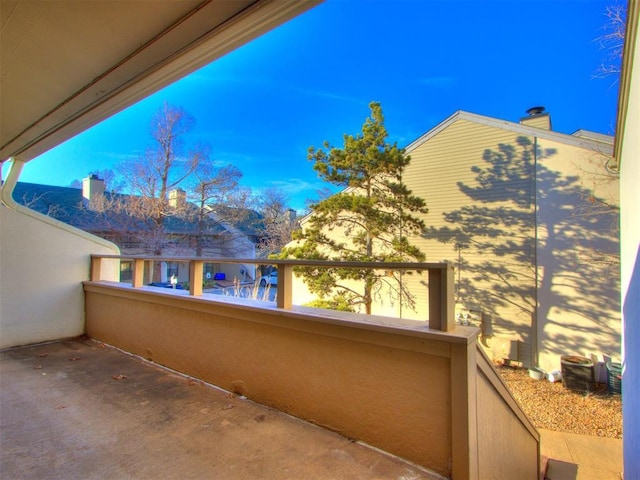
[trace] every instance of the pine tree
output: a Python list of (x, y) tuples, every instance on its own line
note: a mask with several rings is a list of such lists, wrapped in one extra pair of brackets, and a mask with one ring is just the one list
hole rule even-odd
[[(424, 200), (413, 195), (402, 181), (402, 174), (410, 159), (401, 148), (387, 142), (387, 133), (380, 103), (373, 102), (369, 105), (372, 117), (366, 119), (361, 133), (355, 136), (345, 135), (343, 149), (334, 148), (325, 141), (322, 148), (309, 147), (308, 157), (321, 178), (344, 189), (340, 192), (311, 206), (312, 212), (303, 229), (294, 233), (295, 245), (284, 250), (282, 256), (303, 259), (336, 260), (350, 262), (400, 262), (423, 261), (426, 256), (408, 241), (408, 236), (422, 232), (426, 225), (415, 215), (428, 213)], [(331, 268), (316, 269), (299, 267), (296, 272), (302, 275), (311, 292), (319, 296), (316, 306), (347, 310), (359, 310), (362, 306), (369, 315), (374, 298), (381, 298), (383, 290), (391, 292), (392, 302), (413, 306), (413, 297), (404, 287), (400, 273), (369, 269)]]

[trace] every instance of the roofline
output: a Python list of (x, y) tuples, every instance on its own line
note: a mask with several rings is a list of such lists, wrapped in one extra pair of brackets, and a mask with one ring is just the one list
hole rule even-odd
[(414, 150), (449, 126), (459, 120), (465, 120), (496, 128), (499, 128), (523, 135), (531, 136), (567, 144), (579, 147), (598, 151), (609, 156), (613, 154), (613, 137), (611, 142), (603, 142), (576, 136), (561, 133), (529, 126), (522, 124), (459, 110), (434, 127), (426, 133), (411, 143), (405, 148), (407, 154)]
[(593, 140), (601, 142), (607, 144), (614, 144), (614, 136), (583, 129), (578, 129), (571, 134), (571, 136), (584, 138)]
[[(15, 181), (15, 184), (11, 185), (11, 190), (8, 194), (12, 203), (22, 208), (26, 208), (30, 211), (34, 212), (39, 215), (43, 215), (40, 212), (25, 206), (13, 200), (12, 195), (13, 191), (18, 185), (23, 186), (32, 186), (57, 189), (62, 190), (73, 190), (73, 193), (82, 193), (82, 189), (74, 187), (53, 185), (29, 182), (23, 182)], [(254, 234), (243, 233), (241, 230), (229, 223), (220, 221), (215, 215), (211, 215), (214, 222), (222, 228), (222, 231), (231, 233), (235, 235), (241, 235), (251, 243), (249, 236)], [(105, 194), (112, 197), (126, 197), (124, 198), (140, 197), (139, 195), (127, 194), (105, 190)], [(197, 234), (198, 230), (182, 230), (176, 229), (165, 232), (168, 234)], [(47, 218), (51, 218), (55, 222), (60, 222), (73, 228), (78, 228), (49, 216), (45, 215)], [(91, 229), (91, 232), (104, 231), (101, 228)], [(27, 163), (15, 159), (15, 163), (20, 162), (20, 165), (26, 164)], [(197, 208), (197, 206), (191, 202), (186, 202)], [(3, 188), (1, 193), (5, 194), (5, 189)], [(79, 229), (87, 233), (88, 230)], [(23, 169), (21, 165), (19, 170)], [(221, 233), (220, 231), (213, 234)], [(1, 201), (5, 198), (0, 198)]]
[(624, 127), (626, 123), (631, 85), (631, 81), (635, 52), (639, 19), (639, 10), (638, 1), (630, 0), (627, 3), (627, 23), (625, 29), (625, 38), (621, 70), (618, 102), (617, 106), (618, 108), (616, 118), (616, 132), (613, 155), (613, 161), (611, 167), (619, 171), (621, 166), (621, 158), (622, 146), (624, 138)]

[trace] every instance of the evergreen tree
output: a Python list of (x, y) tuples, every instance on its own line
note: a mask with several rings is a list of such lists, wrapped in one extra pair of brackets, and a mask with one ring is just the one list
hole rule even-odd
[[(345, 135), (343, 149), (334, 148), (325, 141), (322, 149), (309, 148), (308, 157), (321, 178), (335, 185), (344, 187), (343, 191), (311, 205), (312, 213), (303, 228), (294, 233), (295, 245), (284, 249), (282, 256), (303, 259), (337, 260), (347, 262), (399, 262), (424, 261), (425, 255), (408, 241), (408, 235), (421, 233), (426, 225), (415, 215), (428, 213), (424, 200), (413, 195), (402, 181), (402, 174), (411, 159), (395, 144), (386, 143), (387, 135), (380, 103), (371, 102), (371, 117), (366, 119), (361, 133), (355, 136)], [(384, 291), (390, 292), (392, 302), (413, 306), (413, 296), (404, 288), (401, 273), (357, 268), (325, 268), (321, 269), (300, 267), (295, 271), (302, 275), (311, 292), (319, 296), (316, 306), (347, 310), (357, 310), (362, 307), (370, 314), (373, 298), (380, 299)]]

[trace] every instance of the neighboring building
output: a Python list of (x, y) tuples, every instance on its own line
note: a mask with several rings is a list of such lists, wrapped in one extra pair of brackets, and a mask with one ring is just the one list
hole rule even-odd
[[(207, 213), (199, 226), (197, 207), (187, 201), (185, 192), (179, 189), (169, 191), (169, 206), (177, 212), (164, 218), (162, 239), (156, 239), (145, 220), (102, 207), (103, 201), (126, 200), (140, 198), (105, 191), (104, 181), (93, 175), (83, 179), (82, 189), (18, 182), (14, 191), (15, 201), (36, 211), (115, 243), (124, 255), (152, 255), (159, 243), (164, 256), (195, 256), (199, 250), (202, 257), (256, 258), (257, 235), (251, 233), (248, 225), (235, 226), (228, 222), (223, 222), (211, 212)], [(205, 264), (205, 278), (213, 278), (222, 272), (229, 280), (236, 278), (242, 281), (254, 281), (255, 277), (255, 265), (215, 264)], [(189, 267), (188, 263), (171, 262), (163, 264), (152, 280), (165, 282), (173, 276), (180, 282), (189, 281)], [(121, 281), (131, 280), (132, 270), (131, 262), (121, 262)]]
[[(608, 167), (612, 153), (613, 137), (581, 130), (572, 135), (552, 132), (550, 115), (541, 107), (530, 110), (520, 124), (458, 111), (405, 148), (411, 160), (402, 177), (412, 193), (426, 200), (429, 212), (423, 219), (428, 227), (421, 237), (411, 239), (426, 255), (426, 262), (448, 261), (455, 266), (456, 311), (459, 316), (482, 328), (482, 343), (494, 358), (516, 360), (527, 366), (537, 365), (548, 371), (561, 368), (560, 356), (569, 354), (596, 355), (599, 361), (619, 359), (621, 342), (619, 289), (618, 178)], [(405, 275), (403, 281), (415, 296), (416, 311), (401, 306), (380, 295), (373, 314), (428, 319), (426, 275)], [(312, 298), (298, 278), (293, 292), (295, 304), (306, 303)], [(600, 362), (598, 374), (607, 374)]]

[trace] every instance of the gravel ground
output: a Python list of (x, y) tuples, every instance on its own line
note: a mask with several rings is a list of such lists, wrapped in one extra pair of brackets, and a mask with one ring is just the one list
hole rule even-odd
[(594, 436), (614, 438), (622, 438), (622, 405), (621, 394), (609, 394), (606, 384), (602, 384), (593, 392), (577, 392), (563, 387), (562, 382), (553, 383), (546, 380), (537, 380), (530, 378), (527, 369), (496, 365), (498, 371), (516, 399), (536, 428)]

